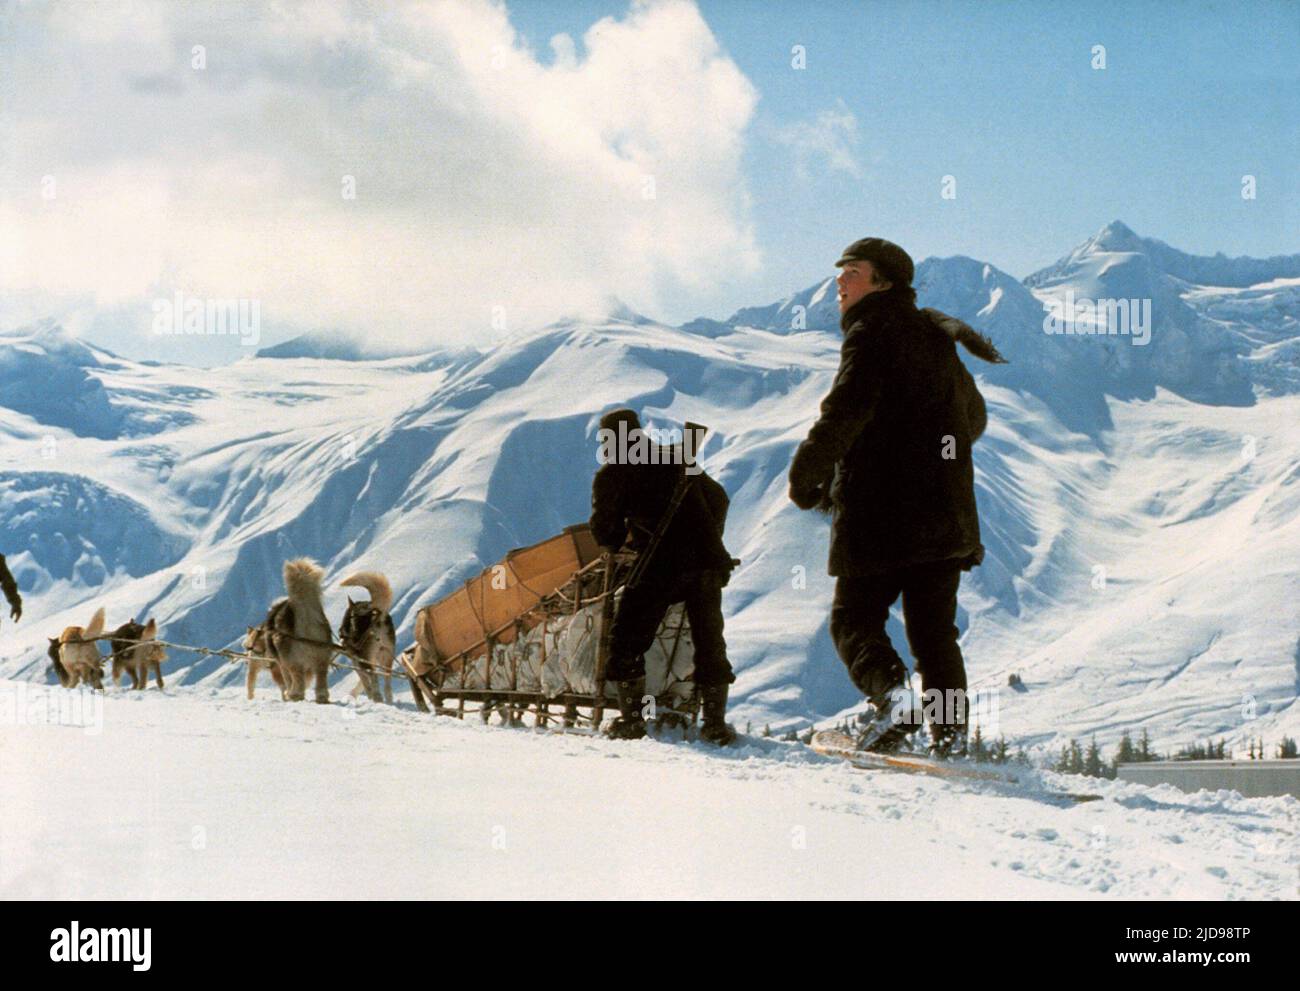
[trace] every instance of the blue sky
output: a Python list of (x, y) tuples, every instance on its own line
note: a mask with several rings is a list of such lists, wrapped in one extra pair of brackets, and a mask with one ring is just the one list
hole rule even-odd
[[(429, 0), (402, 4), (110, 1), (92, 6), (69, 2), (14, 7), (0, 38), (0, 330), (45, 316), (127, 355), (212, 364), (247, 355), (251, 338), (163, 336), (150, 330), (157, 305), (176, 298), (257, 301), (263, 346), (308, 330), (338, 330), (385, 348), (483, 343), (569, 315), (600, 312), (612, 297), (670, 324), (777, 300), (829, 274), (842, 246), (869, 233), (897, 240), (916, 257), (970, 255), (1020, 277), (1059, 258), (1113, 219), (1191, 253), (1264, 256), (1300, 251), (1300, 3), (784, 2), (777, 0)], [(1257, 199), (1242, 199), (1242, 176), (1255, 176)], [(1093, 68), (1093, 45), (1105, 46), (1105, 69)], [(941, 196), (943, 176), (955, 181), (955, 199)]]
[[(745, 160), (761, 243), (770, 254), (773, 290), (784, 271), (786, 289), (802, 288), (824, 273), (841, 245), (869, 233), (894, 238), (916, 256), (964, 254), (992, 262), (1018, 278), (1045, 266), (1113, 219), (1192, 253), (1264, 256), (1300, 250), (1300, 3), (1078, 2), (772, 2), (700, 0), (699, 8), (721, 44), (761, 93)], [(858, 123), (853, 147), (863, 175), (823, 167), (792, 175), (790, 150), (767, 136), (842, 102)], [(580, 34), (603, 16), (620, 16), (628, 4), (582, 0), (514, 0), (511, 21), (541, 51), (553, 32)], [(1241, 199), (1241, 175), (1256, 175), (1258, 199)], [(956, 177), (957, 199), (940, 199), (940, 176)], [(793, 71), (790, 51), (798, 43), (807, 49), (806, 69)], [(1092, 45), (1106, 46), (1106, 69), (1092, 69)]]

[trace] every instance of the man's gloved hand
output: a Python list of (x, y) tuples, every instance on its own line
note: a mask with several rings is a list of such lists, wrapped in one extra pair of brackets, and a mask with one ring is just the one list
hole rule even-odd
[(11, 617), (12, 621), (17, 622), (21, 617), (22, 609), (21, 600), (20, 600), (11, 604)]
[(822, 485), (797, 484), (792, 481), (789, 488), (789, 498), (802, 510), (810, 510), (815, 508), (823, 501), (824, 490)]

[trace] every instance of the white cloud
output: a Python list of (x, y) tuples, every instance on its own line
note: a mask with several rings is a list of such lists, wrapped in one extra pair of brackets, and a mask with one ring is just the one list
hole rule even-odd
[(842, 100), (837, 100), (834, 108), (820, 111), (814, 118), (773, 128), (771, 132), (773, 140), (791, 149), (797, 173), (804, 178), (809, 177), (815, 163), (820, 162), (826, 170), (844, 172), (854, 177), (860, 177), (865, 173), (854, 150), (858, 142), (858, 129), (856, 117)]
[[(553, 38), (554, 63), (544, 64), (515, 34), (504, 6), (484, 0), (435, 0), (419, 4), (124, 4), (100, 6), (17, 7), (0, 52), (6, 155), (0, 164), (0, 292), (94, 299), (95, 306), (139, 310), (141, 333), (147, 333), (150, 299), (172, 294), (260, 299), (265, 321), (360, 330), (378, 340), (467, 341), (492, 336), (492, 308), (503, 305), (511, 331), (598, 304), (610, 293), (653, 315), (666, 295), (705, 298), (716, 269), (758, 270), (740, 154), (757, 93), (719, 46), (691, 1), (634, 2), (622, 18), (604, 18), (585, 33), (582, 53), (570, 38)], [(194, 45), (203, 45), (207, 68), (190, 67)], [(356, 200), (342, 197), (343, 176), (355, 176)], [(42, 176), (55, 180), (55, 199), (42, 199)]]

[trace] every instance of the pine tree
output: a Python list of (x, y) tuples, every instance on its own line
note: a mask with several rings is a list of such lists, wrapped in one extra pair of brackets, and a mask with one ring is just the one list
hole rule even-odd
[(1084, 762), (1082, 750), (1077, 740), (1071, 739), (1070, 744), (1068, 772), (1074, 774), (1082, 774), (1084, 769)]
[(1008, 762), (1009, 758), (1008, 753), (1009, 747), (1005, 737), (1000, 735), (992, 750), (992, 762), (996, 764), (1004, 764)]
[(988, 759), (988, 753), (987, 749), (984, 745), (980, 729), (976, 727), (974, 734), (970, 739), (968, 747), (968, 754), (976, 763), (983, 762)]
[(1199, 743), (1186, 745), (1175, 754), (1174, 759), (1182, 761), (1195, 761), (1204, 760), (1213, 756), (1213, 745), (1211, 744), (1209, 748)]
[(1068, 773), (1069, 767), (1069, 745), (1063, 745), (1060, 755), (1056, 761), (1052, 766), (1052, 770), (1061, 773)]
[(762, 734), (764, 738), (770, 738), (772, 735), (770, 724), (765, 724), (764, 730)]
[(1134, 761), (1136, 754), (1129, 732), (1126, 730), (1122, 735), (1118, 746), (1118, 750), (1115, 759), (1115, 763), (1129, 763)]
[(1100, 750), (1094, 736), (1091, 740), (1084, 763), (1083, 772), (1086, 776), (1099, 777), (1104, 776)]
[(1148, 731), (1144, 728), (1142, 732), (1137, 754), (1137, 759), (1144, 762), (1156, 760), (1158, 758), (1152, 753)]
[(1297, 743), (1295, 739), (1284, 736), (1278, 747), (1278, 759), (1297, 759)]
[(1119, 765), (1126, 763), (1131, 763), (1136, 759), (1136, 755), (1129, 732), (1125, 731), (1122, 735), (1116, 753), (1109, 766), (1107, 777), (1113, 779), (1117, 777)]

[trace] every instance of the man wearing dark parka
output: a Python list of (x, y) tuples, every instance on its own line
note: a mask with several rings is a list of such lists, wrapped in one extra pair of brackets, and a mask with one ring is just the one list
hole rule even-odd
[[(899, 748), (916, 728), (919, 708), (930, 725), (931, 751), (939, 757), (964, 753), (966, 675), (955, 623), (959, 577), (984, 559), (975, 500), (972, 445), (986, 427), (986, 408), (973, 379), (956, 353), (955, 342), (987, 362), (1004, 361), (990, 341), (956, 318), (916, 306), (912, 258), (897, 244), (872, 236), (851, 244), (837, 263), (842, 345), (839, 367), (813, 427), (796, 452), (789, 473), (790, 498), (802, 509), (819, 508), (832, 514), (829, 574), (837, 579), (829, 623), (832, 638), (852, 680), (870, 702), (859, 747), (884, 751)], [(901, 594), (907, 639), (922, 681), (922, 706), (907, 700), (908, 671), (885, 631), (890, 608)]]

